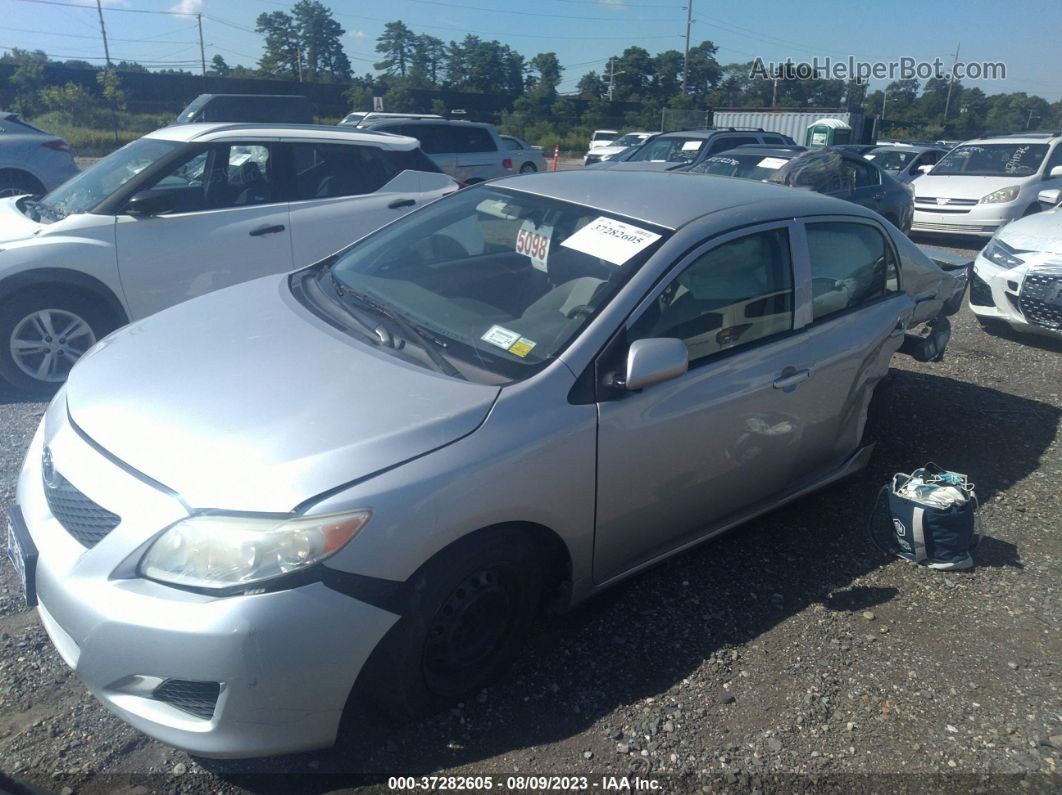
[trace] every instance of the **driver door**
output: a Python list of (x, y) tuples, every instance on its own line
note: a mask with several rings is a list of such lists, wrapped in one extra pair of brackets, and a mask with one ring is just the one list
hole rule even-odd
[(138, 319), (188, 299), (257, 277), (288, 271), (293, 267), (288, 205), (279, 174), (276, 143), (265, 141), (213, 143), (192, 152), (146, 189), (173, 193), (173, 211), (154, 216), (135, 216), (119, 212), (116, 225), (116, 246), (119, 272), (132, 319)]

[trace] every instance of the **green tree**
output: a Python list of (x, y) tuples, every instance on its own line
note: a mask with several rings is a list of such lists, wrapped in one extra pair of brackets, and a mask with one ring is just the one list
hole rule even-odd
[(419, 35), (414, 38), (412, 61), (410, 71), (419, 78), (419, 81), (431, 86), (438, 86), (441, 82), (445, 70), (447, 55), (447, 47), (444, 41), (436, 37), (428, 35)]
[(260, 71), (267, 76), (293, 79), (299, 76), (301, 68), (301, 46), (298, 33), (293, 18), (282, 10), (259, 14), (256, 22), (255, 31), (265, 35), (264, 53), (259, 62)]
[(227, 77), (231, 73), (232, 69), (227, 63), (222, 55), (216, 54), (212, 57), (210, 69), (208, 73), (220, 77)]
[(104, 99), (114, 110), (125, 110), (127, 105), (127, 95), (122, 85), (120, 77), (116, 69), (112, 68), (100, 70), (96, 76), (97, 81), (101, 88)]
[(417, 37), (401, 20), (386, 23), (384, 31), (377, 39), (375, 51), (385, 56), (383, 60), (374, 64), (374, 68), (383, 71), (388, 74), (405, 76), (413, 64)]
[(554, 96), (562, 78), (563, 69), (555, 52), (538, 53), (530, 62), (530, 68), (536, 73), (528, 81), (528, 88), (532, 93), (542, 96)]
[(577, 90), (580, 97), (586, 99), (600, 99), (604, 94), (607, 87), (606, 81), (595, 71), (591, 71), (583, 75), (577, 85)]
[(291, 8), (294, 25), (303, 57), (304, 80), (347, 81), (351, 76), (351, 66), (341, 44), (345, 29), (333, 18), (332, 11), (317, 0), (300, 0)]
[(9, 80), (15, 92), (14, 100), (12, 106), (14, 111), (24, 116), (34, 116), (40, 111), (39, 91), (44, 86), (44, 70), (43, 63), (36, 61), (24, 61), (15, 71)]

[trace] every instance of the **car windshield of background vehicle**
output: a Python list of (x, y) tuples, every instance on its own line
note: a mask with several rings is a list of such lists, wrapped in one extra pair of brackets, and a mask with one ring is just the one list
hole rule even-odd
[(880, 168), (892, 174), (898, 173), (916, 157), (918, 153), (889, 150), (883, 151), (872, 151), (864, 156), (866, 159), (871, 161)]
[(353, 314), (373, 313), (375, 302), (439, 343), (438, 349), (466, 378), (496, 383), (528, 377), (557, 356), (611, 299), (669, 234), (666, 229), (581, 206), (534, 195), (483, 186), (466, 190), (401, 219), (354, 245), (330, 269)]
[(24, 204), (25, 212), (41, 222), (50, 223), (74, 214), (88, 212), (147, 168), (182, 145), (178, 142), (146, 138), (142, 138), (123, 147), (70, 179), (38, 201)]
[(959, 146), (941, 159), (930, 173), (935, 176), (964, 175), (975, 176), (1010, 176), (1019, 177), (1030, 176), (1036, 173), (1048, 152), (1048, 144), (1010, 143), (974, 144)]
[(735, 177), (765, 181), (774, 181), (782, 167), (788, 162), (787, 158), (757, 154), (725, 154), (715, 155), (692, 167), (691, 172)]
[(629, 159), (633, 161), (674, 162), (692, 162), (705, 143), (705, 139), (701, 138), (677, 136), (673, 137), (660, 137), (646, 144)]
[(632, 134), (627, 134), (613, 141), (613, 146), (617, 146), (626, 147), (638, 144), (639, 143), (644, 140), (644, 137)]

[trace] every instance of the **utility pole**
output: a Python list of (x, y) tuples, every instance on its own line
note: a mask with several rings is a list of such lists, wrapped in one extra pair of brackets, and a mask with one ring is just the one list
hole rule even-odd
[(887, 101), (887, 85), (883, 92), (883, 100), (881, 114), (881, 121), (885, 121), (885, 112)]
[(956, 51), (954, 54), (953, 66), (951, 71), (946, 98), (946, 102), (944, 112), (944, 122), (947, 119), (954, 80), (955, 69), (958, 61), (961, 42), (957, 46)]
[(693, 21), (692, 16), (692, 8), (693, 0), (687, 0), (687, 19), (685, 39), (684, 67), (683, 71), (682, 90), (683, 95), (687, 93), (688, 73), (688, 61), (690, 41), (691, 26)]
[(199, 38), (201, 57), (202, 73), (204, 77), (206, 75), (205, 53), (203, 41), (202, 14), (196, 13), (197, 19)]
[(777, 94), (778, 82), (779, 78), (777, 74), (773, 77), (772, 84), (772, 102), (771, 104), (772, 108), (776, 106), (777, 102)]
[(614, 78), (616, 74), (624, 74), (624, 69), (616, 73), (614, 66), (614, 58), (609, 58), (609, 83), (607, 91), (607, 96), (610, 103), (613, 99), (614, 83)]
[(105, 52), (105, 56), (107, 67), (111, 68), (111, 62), (109, 54), (109, 49), (102, 10), (101, 0), (96, 0), (101, 30)]

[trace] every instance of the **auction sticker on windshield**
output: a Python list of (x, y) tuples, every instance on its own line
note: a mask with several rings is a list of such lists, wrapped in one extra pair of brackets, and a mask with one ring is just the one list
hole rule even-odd
[(525, 220), (517, 234), (515, 247), (516, 253), (524, 255), (530, 258), (534, 268), (543, 272), (547, 272), (547, 261), (550, 242), (553, 230), (552, 226), (545, 225), (538, 227), (530, 220)]
[(766, 157), (761, 159), (757, 165), (759, 168), (772, 169), (779, 169), (788, 162), (785, 158)]
[(482, 335), (481, 339), (486, 342), (502, 349), (508, 350), (520, 339), (521, 334), (505, 328), (499, 325), (493, 325), (487, 332)]
[(641, 228), (605, 217), (600, 216), (563, 241), (561, 245), (607, 261), (615, 265), (622, 265), (632, 257), (659, 239), (660, 235)]

